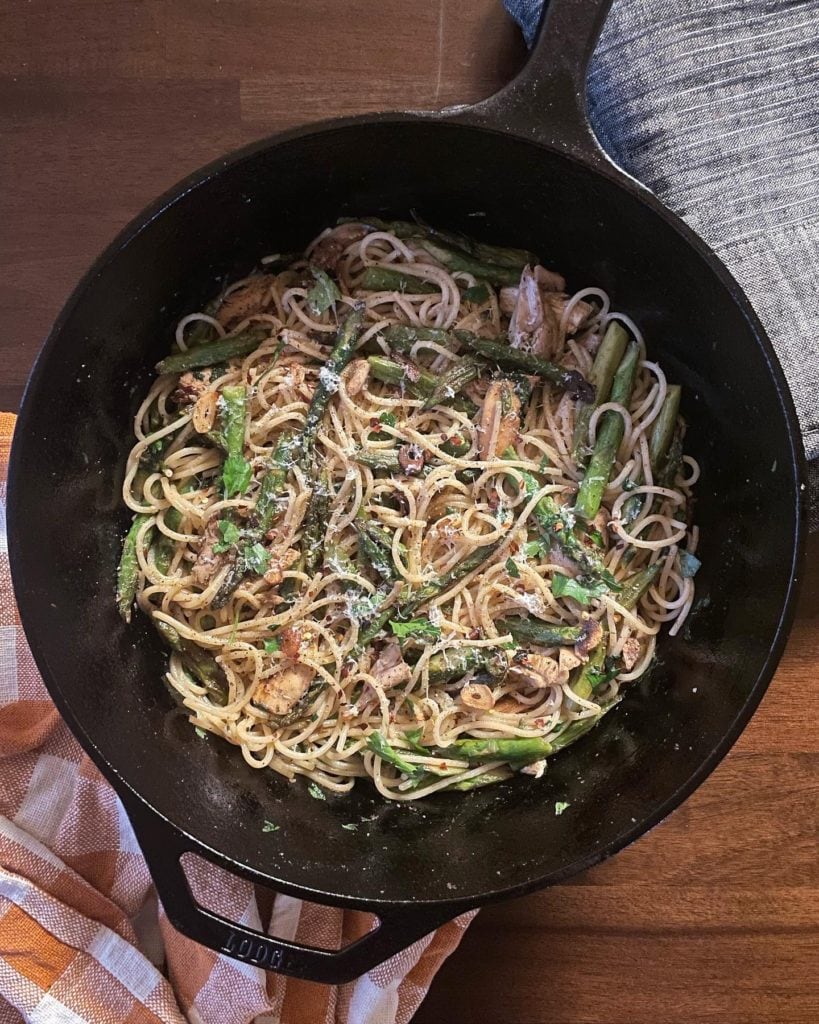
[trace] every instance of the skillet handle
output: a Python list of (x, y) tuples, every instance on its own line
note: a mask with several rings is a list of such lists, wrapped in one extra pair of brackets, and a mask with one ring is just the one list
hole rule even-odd
[(589, 63), (601, 30), (611, 5), (611, 0), (545, 0), (545, 11), (528, 61), (516, 77), (498, 92), (479, 103), (443, 111), (448, 119), (503, 130), (568, 153), (596, 166), (616, 167), (599, 144), (588, 120), (586, 92), (586, 77)]
[[(131, 792), (119, 786), (119, 793), (135, 832), (166, 914), (175, 928), (187, 937), (231, 958), (286, 975), (332, 985), (351, 982), (453, 918), (452, 908), (395, 907), (378, 913), (378, 926), (353, 943), (339, 950), (324, 950), (273, 937), (226, 918), (200, 905), (194, 897), (180, 861), (182, 854), (190, 852), (214, 861), (224, 869), (224, 860), (210, 857), (208, 851), (148, 807)], [(237, 866), (233, 872), (258, 884), (260, 879)]]

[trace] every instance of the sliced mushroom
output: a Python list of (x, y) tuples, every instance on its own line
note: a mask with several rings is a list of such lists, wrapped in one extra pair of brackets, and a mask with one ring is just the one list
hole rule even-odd
[(262, 312), (268, 304), (271, 284), (271, 278), (264, 274), (254, 278), (246, 284), (232, 292), (225, 298), (216, 314), (216, 318), (223, 327), (230, 329), (248, 317), (256, 313)]
[(537, 282), (541, 289), (546, 292), (565, 292), (566, 286), (565, 278), (561, 275), (555, 272), (551, 271), (537, 264), (534, 268), (534, 274)]
[(347, 393), (350, 397), (354, 397), (360, 393), (367, 381), (369, 374), (369, 362), (365, 359), (357, 359), (352, 362), (350, 367), (345, 375), (345, 384)]
[(518, 296), (509, 326), (509, 337), (511, 346), (552, 359), (559, 344), (559, 325), (551, 305), (544, 303), (538, 283), (531, 267), (527, 266), (522, 273), (518, 290)]
[(590, 653), (601, 642), (603, 635), (602, 625), (598, 621), (587, 616), (582, 622), (583, 634), (574, 646), (575, 653), (582, 662), (587, 661)]
[(386, 690), (402, 684), (408, 682), (411, 677), (411, 668), (404, 662), (398, 642), (387, 644), (381, 652), (370, 670), (371, 674), (382, 686)]
[(194, 430), (200, 434), (206, 434), (213, 428), (216, 418), (218, 408), (219, 396), (217, 392), (210, 390), (203, 393), (197, 401), (194, 407), (191, 420)]
[[(566, 333), (570, 335), (574, 334), (590, 316), (593, 311), (593, 307), (583, 300), (579, 300), (572, 307), (566, 323)], [(564, 294), (548, 294), (544, 300), (559, 324), (568, 302), (569, 297)]]
[(480, 446), (479, 453), (480, 459), (485, 461), (500, 455), (516, 442), (520, 426), (520, 417), (521, 403), (512, 381), (503, 379), (490, 382), (482, 406), (479, 426)]
[(305, 695), (316, 674), (314, 669), (309, 665), (297, 663), (284, 667), (280, 672), (259, 682), (251, 698), (253, 706), (275, 716), (283, 716), (293, 709)]
[(641, 654), (641, 646), (640, 642), (637, 638), (631, 637), (624, 642), (622, 650), (622, 659), (626, 671), (630, 671), (638, 661)]
[(224, 553), (217, 553), (213, 551), (214, 546), (220, 538), (218, 524), (220, 516), (216, 514), (209, 519), (202, 534), (198, 553), (191, 570), (194, 580), (198, 586), (205, 588), (224, 563), (226, 557)]
[(526, 708), (511, 694), (505, 694), (497, 700), (494, 705), (493, 710), (498, 713), (505, 714), (517, 714), (523, 712)]
[(349, 246), (362, 239), (369, 233), (368, 228), (362, 224), (354, 223), (340, 224), (319, 240), (313, 249), (310, 258), (310, 262), (317, 267), (330, 271), (335, 271), (342, 255)]
[(559, 682), (560, 670), (558, 664), (554, 659), (542, 655), (526, 654), (524, 658), (515, 660), (509, 668), (509, 673), (515, 681), (530, 686), (540, 689), (545, 689)]
[(409, 475), (418, 475), (422, 470), (425, 463), (425, 454), (422, 448), (416, 444), (408, 444), (400, 447), (398, 453), (398, 462), (404, 474)]
[(470, 708), (477, 710), (491, 710), (495, 704), (494, 696), (490, 687), (484, 684), (476, 683), (469, 683), (462, 687), (460, 694), (460, 699), (463, 704)]

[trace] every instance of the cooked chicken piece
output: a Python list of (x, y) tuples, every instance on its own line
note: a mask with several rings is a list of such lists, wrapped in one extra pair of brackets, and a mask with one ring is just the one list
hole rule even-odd
[(544, 303), (540, 288), (531, 267), (527, 266), (522, 272), (517, 299), (511, 318), (509, 329), (510, 346), (552, 359), (560, 342), (558, 321), (550, 304)]
[[(566, 328), (566, 333), (570, 335), (574, 334), (593, 312), (593, 307), (582, 299), (573, 305), (568, 317)], [(568, 296), (564, 294), (548, 294), (543, 298), (559, 325), (568, 301)]]
[(409, 681), (411, 674), (410, 666), (404, 662), (398, 642), (388, 644), (380, 653), (370, 671), (371, 675), (378, 681), (385, 690), (398, 686)]
[(503, 714), (515, 714), (522, 713), (526, 708), (511, 694), (505, 694), (495, 702), (493, 709), (495, 712)]
[(561, 646), (558, 656), (558, 663), (560, 672), (566, 675), (581, 664), (580, 659), (571, 651), (567, 648)]
[(205, 588), (224, 563), (226, 557), (224, 553), (215, 553), (213, 548), (220, 538), (218, 527), (220, 517), (218, 513), (209, 519), (203, 532), (198, 553), (191, 571), (197, 585)]
[(528, 654), (521, 660), (516, 660), (510, 665), (509, 673), (516, 682), (540, 689), (544, 689), (559, 682), (560, 669), (557, 662), (553, 659), (542, 655)]
[(534, 274), (537, 282), (542, 291), (547, 292), (565, 292), (566, 284), (565, 278), (561, 275), (555, 272), (547, 270), (544, 266), (536, 265), (534, 268)]
[(574, 651), (577, 656), (583, 662), (587, 661), (590, 653), (593, 649), (599, 645), (603, 637), (603, 630), (601, 624), (596, 620), (586, 616), (583, 622), (583, 635), (574, 646)]
[(479, 458), (485, 461), (503, 454), (507, 448), (514, 445), (517, 439), (520, 426), (520, 418), (521, 402), (511, 381), (503, 379), (490, 382), (482, 405), (480, 421), (478, 428), (480, 439)]
[(293, 565), (299, 559), (299, 551), (294, 548), (289, 548), (281, 552), (273, 552), (270, 559), (269, 566), (263, 577), (266, 583), (272, 586), (278, 585), (283, 580), (283, 573)]
[(176, 388), (171, 397), (178, 406), (186, 406), (194, 403), (205, 393), (212, 377), (211, 368), (198, 371), (197, 375), (189, 371), (182, 374), (179, 379)]
[(622, 658), (626, 671), (630, 671), (637, 662), (641, 654), (641, 646), (640, 642), (637, 638), (631, 637), (624, 642), (622, 653)]
[(365, 359), (356, 359), (351, 364), (345, 375), (345, 384), (347, 393), (350, 397), (354, 397), (360, 393), (367, 381), (369, 374), (369, 362)]
[(369, 232), (365, 225), (354, 223), (348, 223), (339, 225), (322, 238), (313, 249), (310, 258), (310, 262), (318, 267), (332, 272), (336, 270), (340, 259), (344, 252), (349, 246), (365, 237)]
[(216, 318), (223, 327), (230, 329), (251, 315), (263, 311), (268, 304), (271, 281), (271, 277), (264, 275), (260, 275), (230, 294), (225, 298), (216, 314)]
[(275, 716), (283, 716), (293, 709), (304, 696), (315, 676), (315, 671), (311, 666), (296, 663), (285, 667), (274, 676), (261, 680), (254, 691), (251, 702), (254, 706)]
[(523, 774), (530, 775), (537, 779), (542, 777), (546, 769), (547, 763), (545, 759), (541, 759), (524, 766), (519, 770)]
[(279, 637), (283, 654), (288, 658), (294, 661), (299, 661), (302, 653), (303, 639), (302, 633), (296, 626), (288, 626), (280, 632)]
[(477, 710), (488, 710), (492, 709), (495, 703), (494, 696), (490, 687), (484, 684), (474, 683), (468, 683), (462, 689), (460, 695), (461, 702), (468, 707)]

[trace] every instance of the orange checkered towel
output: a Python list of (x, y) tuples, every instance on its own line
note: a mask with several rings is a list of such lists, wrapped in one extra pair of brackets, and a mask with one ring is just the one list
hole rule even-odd
[[(407, 1024), (442, 962), (456, 947), (472, 914), (451, 922), (351, 984), (329, 987), (279, 976), (222, 956), (184, 937), (171, 926), (156, 899), (147, 868), (118, 797), (75, 740), (48, 697), (23, 635), (11, 588), (5, 528), (6, 473), (14, 416), (0, 413), (0, 1024), (25, 1021), (47, 1024), (151, 1024), (190, 1021), (205, 1024)], [(269, 933), (328, 948), (357, 926), (346, 919), (353, 912), (318, 907), (278, 894), (274, 899)], [(257, 929), (262, 927), (254, 886), (201, 861), (192, 884), (201, 903)]]

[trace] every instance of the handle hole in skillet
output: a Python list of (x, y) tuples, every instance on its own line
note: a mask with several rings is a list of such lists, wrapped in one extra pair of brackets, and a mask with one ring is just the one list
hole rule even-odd
[(194, 899), (198, 905), (226, 919), (275, 938), (299, 942), (309, 935), (311, 948), (332, 952), (341, 950), (379, 927), (380, 921), (375, 915), (356, 910), (333, 908), (276, 892), (235, 875), (192, 852), (186, 852), (180, 858), (180, 863)]

